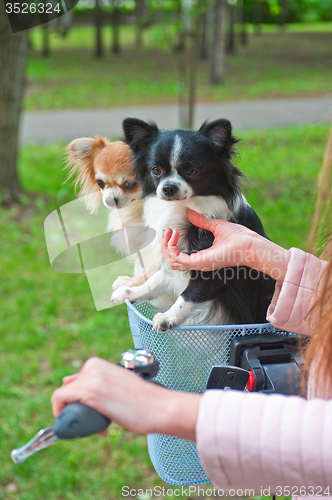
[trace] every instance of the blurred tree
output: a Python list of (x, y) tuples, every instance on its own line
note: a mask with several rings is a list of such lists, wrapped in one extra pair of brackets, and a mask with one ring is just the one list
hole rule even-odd
[(145, 0), (135, 0), (135, 5), (136, 37), (136, 44), (138, 47), (142, 47), (143, 41), (143, 31), (146, 24), (147, 7), (146, 2)]
[(208, 25), (207, 27), (208, 21), (208, 12), (201, 13), (201, 17), (200, 21), (202, 32), (201, 34), (200, 49), (199, 53), (200, 59), (207, 59), (209, 54), (208, 45), (208, 33), (207, 35), (208, 29)]
[(253, 21), (255, 28), (255, 34), (260, 36), (261, 32), (262, 12), (262, 4), (261, 0), (253, 0)]
[[(189, 73), (189, 89), (188, 112), (188, 122), (187, 124), (188, 128), (193, 128), (194, 124), (194, 115), (196, 102), (197, 80), (197, 68), (198, 50), (200, 35), (200, 17), (197, 13), (190, 35), (189, 54), (188, 64), (189, 63), (188, 71)], [(202, 3), (204, 3), (203, 0), (197, 0), (198, 6), (199, 8)]]
[(49, 23), (46, 22), (46, 23), (42, 25), (43, 38), (42, 47), (42, 54), (43, 56), (47, 56), (50, 55), (50, 51), (49, 34)]
[(190, 12), (190, 4), (191, 0), (173, 0), (174, 19), (174, 23), (176, 28), (176, 39), (174, 45), (174, 50), (180, 52), (185, 50), (185, 45), (186, 39), (188, 32), (187, 28), (190, 23), (190, 14), (187, 13)]
[(95, 49), (95, 57), (99, 57), (103, 56), (104, 52), (102, 38), (102, 37), (103, 15), (100, 4), (100, 0), (95, 0), (95, 44), (96, 42)]
[(57, 30), (61, 36), (61, 37), (65, 38), (67, 36), (72, 23), (73, 15), (73, 14), (72, 10), (68, 10), (66, 14), (62, 16), (57, 19)]
[(224, 38), (222, 26), (225, 15), (225, 4), (227, 0), (215, 0), (214, 5), (214, 22), (213, 37), (211, 57), (211, 83), (218, 84), (223, 81), (224, 71)]
[(34, 45), (32, 39), (30, 35), (30, 32), (28, 32), (28, 48), (29, 50), (33, 50), (34, 49)]
[(241, 44), (245, 46), (248, 42), (248, 36), (246, 27), (247, 17), (247, 11), (246, 6), (247, 8), (247, 2), (246, 0), (242, 0), (242, 14), (241, 18), (242, 22), (241, 35)]
[(288, 20), (288, 16), (289, 14), (288, 9), (288, 5), (287, 0), (281, 0), (280, 3), (279, 23), (279, 24), (282, 29), (284, 29), (286, 24)]
[(118, 0), (111, 0), (112, 6), (111, 18), (112, 32), (112, 37), (111, 50), (113, 54), (118, 54), (121, 52), (120, 45), (120, 31), (121, 17), (121, 13), (120, 9), (119, 2)]
[(2, 192), (2, 203), (7, 205), (19, 201), (20, 186), (17, 168), (18, 139), (19, 125), (23, 95), (25, 69), (28, 47), (28, 30), (13, 34), (5, 10), (4, 2), (0, 2), (0, 188)]
[(186, 128), (192, 128), (194, 124), (194, 114), (196, 101), (197, 79), (197, 64), (199, 49), (199, 43), (201, 36), (201, 15), (206, 12), (209, 2), (205, 0), (185, 0), (183, 4), (183, 24), (180, 28), (185, 35), (184, 46), (179, 61), (179, 94), (180, 116), (180, 125)]
[(235, 50), (235, 14), (236, 16), (235, 5), (237, 1), (238, 0), (227, 0), (228, 7), (229, 21), (229, 27), (228, 34), (227, 43), (226, 47), (227, 53), (233, 53)]

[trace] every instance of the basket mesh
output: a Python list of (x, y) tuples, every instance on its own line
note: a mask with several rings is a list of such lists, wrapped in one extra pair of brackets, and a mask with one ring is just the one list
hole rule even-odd
[[(160, 368), (156, 378), (162, 384), (170, 389), (198, 393), (204, 392), (212, 365), (229, 364), (230, 346), (231, 341), (234, 337), (262, 333), (286, 333), (266, 323), (257, 325), (239, 325), (188, 327), (179, 327), (169, 331), (161, 333), (152, 329), (152, 319), (156, 311), (149, 303), (131, 304), (126, 300), (130, 325), (135, 347), (149, 349), (153, 352), (160, 363)], [(163, 481), (173, 486), (184, 486), (201, 484), (211, 482), (200, 463), (195, 443), (165, 435), (151, 434), (148, 438), (148, 449), (154, 468)]]

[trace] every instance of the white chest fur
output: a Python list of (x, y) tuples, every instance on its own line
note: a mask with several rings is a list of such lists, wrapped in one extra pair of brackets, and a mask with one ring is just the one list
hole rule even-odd
[(145, 200), (143, 217), (146, 225), (152, 227), (156, 231), (158, 240), (161, 242), (164, 229), (168, 227), (179, 230), (180, 234), (186, 231), (190, 225), (187, 215), (188, 208), (204, 215), (209, 218), (217, 218), (226, 220), (230, 219), (232, 214), (224, 200), (219, 196), (212, 195), (208, 196), (197, 196), (181, 201), (171, 201), (163, 200), (155, 196), (150, 196)]
[[(188, 248), (187, 230), (191, 226), (187, 216), (187, 210), (189, 208), (210, 218), (229, 219), (232, 215), (225, 201), (219, 196), (210, 195), (212, 196), (200, 196), (194, 197), (181, 201), (171, 201), (163, 200), (156, 196), (151, 196), (146, 199), (144, 205), (144, 213), (143, 218), (146, 226), (152, 227), (156, 232), (155, 244), (149, 247), (151, 261), (160, 258), (161, 250), (161, 243), (163, 235), (163, 230), (169, 227), (173, 229), (178, 229), (180, 233), (180, 237), (178, 245), (180, 250), (186, 252)], [(163, 284), (165, 293), (156, 300), (152, 301), (153, 305), (164, 310), (169, 308), (172, 304), (188, 285), (189, 281), (189, 273), (180, 272), (171, 270), (166, 260), (163, 260), (162, 266), (164, 274)]]

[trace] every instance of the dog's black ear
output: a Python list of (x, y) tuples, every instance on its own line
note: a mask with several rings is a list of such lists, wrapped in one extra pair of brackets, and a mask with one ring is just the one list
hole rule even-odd
[(218, 151), (222, 148), (230, 149), (237, 141), (232, 135), (232, 128), (231, 124), (228, 120), (224, 119), (220, 119), (209, 123), (207, 121), (203, 123), (199, 130), (199, 132), (209, 138), (213, 143)]
[(123, 130), (125, 135), (125, 139), (128, 145), (134, 150), (139, 149), (143, 149), (145, 144), (148, 144), (152, 138), (156, 137), (159, 133), (159, 130), (157, 126), (153, 121), (149, 123), (139, 119), (133, 118), (126, 118), (123, 122)]

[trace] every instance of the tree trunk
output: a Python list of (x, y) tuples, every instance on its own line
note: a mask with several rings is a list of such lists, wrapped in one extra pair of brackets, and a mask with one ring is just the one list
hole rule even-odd
[(20, 116), (22, 104), (24, 84), (25, 67), (28, 48), (28, 30), (13, 34), (5, 10), (4, 2), (0, 2), (0, 188), (2, 191), (2, 203), (8, 205), (19, 201), (20, 186), (19, 181), (17, 167), (18, 137)]
[[(192, 18), (187, 17), (185, 24), (185, 31), (187, 34), (187, 38), (185, 48), (180, 57), (179, 66), (180, 70), (179, 75), (179, 90), (180, 120), (181, 126), (191, 129), (194, 125), (194, 116), (196, 100), (197, 80), (197, 65), (200, 34), (200, 18), (199, 14), (195, 14)], [(201, 10), (205, 0), (197, 0), (196, 6), (198, 12)]]
[(234, 5), (230, 4), (229, 5), (229, 30), (228, 35), (227, 52), (232, 54), (235, 50), (235, 9)]
[(100, 1), (98, 0), (94, 0), (96, 1), (95, 6), (95, 27), (96, 29), (95, 34), (96, 38), (95, 39), (96, 43), (95, 50), (95, 57), (99, 57), (103, 56), (104, 53), (102, 39), (102, 12), (100, 6)]
[(200, 50), (199, 57), (203, 60), (208, 59), (208, 54), (207, 25), (207, 12), (201, 14), (201, 21), (202, 29), (200, 46)]
[(145, 0), (135, 0), (136, 6), (135, 12), (136, 24), (136, 46), (140, 48), (142, 47), (143, 43), (143, 31), (146, 13), (147, 9)]
[(113, 54), (118, 54), (121, 52), (120, 45), (120, 12), (117, 6), (115, 8), (112, 14), (112, 46), (111, 50)]
[(187, 81), (187, 56), (186, 52), (183, 47), (183, 50), (179, 51), (179, 93), (178, 95), (179, 113), (180, 128), (188, 128), (188, 117), (187, 94), (187, 86), (188, 88)]
[(184, 10), (184, 6), (181, 1), (179, 4), (178, 16), (177, 20), (181, 27), (177, 33), (177, 39), (173, 50), (178, 53), (179, 82), (179, 92), (178, 96), (180, 128), (188, 128), (188, 47), (188, 28), (185, 17)]
[(213, 38), (211, 60), (211, 83), (218, 84), (223, 81), (224, 67), (224, 39), (222, 26), (223, 24), (224, 10), (224, 0), (215, 0), (214, 11), (214, 25)]
[(241, 44), (244, 46), (246, 46), (248, 42), (248, 37), (246, 27), (246, 21), (247, 17), (246, 12), (246, 0), (242, 0), (242, 20), (241, 39)]
[(196, 101), (197, 81), (197, 68), (198, 50), (200, 35), (200, 28), (199, 17), (197, 17), (194, 28), (191, 35), (190, 39), (189, 58), (189, 95), (188, 118), (188, 128), (191, 129), (194, 127), (194, 117)]
[(31, 34), (32, 33), (28, 32), (28, 48), (29, 50), (33, 50), (34, 48), (34, 46), (32, 40)]
[(51, 54), (50, 53), (49, 34), (49, 25), (46, 21), (46, 23), (42, 25), (43, 39), (42, 55), (46, 57)]
[(281, 5), (281, 11), (279, 15), (279, 25), (281, 29), (281, 30), (285, 30), (287, 21), (288, 13), (288, 7), (287, 0), (282, 0)]
[(174, 51), (177, 52), (185, 51), (187, 41), (187, 37), (191, 29), (192, 23), (192, 19), (190, 13), (190, 5), (193, 0), (180, 0), (179, 5), (179, 9), (177, 10), (175, 22), (180, 24), (181, 26), (177, 33), (177, 38), (176, 42), (174, 46)]
[(57, 28), (61, 36), (61, 37), (65, 38), (67, 36), (72, 23), (72, 11), (66, 11), (68, 12), (64, 15), (58, 18), (58, 28)]
[(260, 0), (254, 0), (253, 7), (253, 22), (255, 26), (255, 32), (256, 36), (261, 34), (261, 29), (262, 9), (262, 4)]

